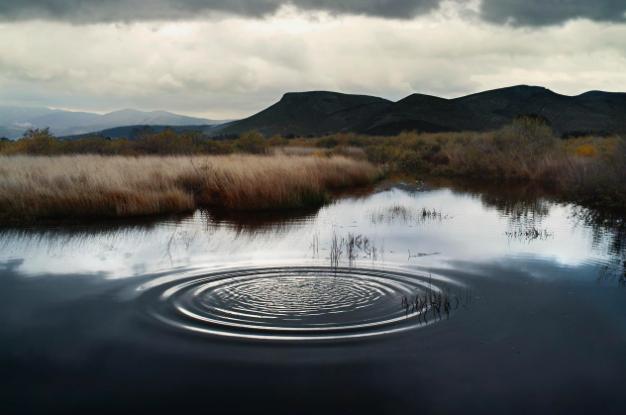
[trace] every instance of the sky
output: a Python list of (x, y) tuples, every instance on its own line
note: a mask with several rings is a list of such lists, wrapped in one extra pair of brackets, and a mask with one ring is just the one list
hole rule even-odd
[(99, 112), (128, 108), (147, 110), (160, 109), (215, 119), (233, 119), (250, 115), (279, 100), (286, 91), (325, 90), (374, 95), (396, 100), (416, 92), (452, 98), (484, 90), (519, 84), (540, 85), (570, 96), (590, 90), (626, 91), (626, 0), (182, 0), (0, 0), (0, 105), (39, 106)]

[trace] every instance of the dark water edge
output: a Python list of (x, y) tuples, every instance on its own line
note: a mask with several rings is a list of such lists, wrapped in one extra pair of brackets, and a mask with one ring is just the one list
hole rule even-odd
[[(324, 210), (284, 216), (256, 215), (241, 219), (225, 213), (204, 212), (200, 229), (208, 232), (207, 249), (216, 250), (216, 256), (194, 262), (206, 247), (184, 239), (161, 268), (139, 263), (144, 254), (179, 237), (159, 239), (160, 232), (172, 228), (189, 233), (187, 218), (178, 219), (167, 224), (149, 223), (65, 226), (5, 231), (0, 268), (0, 366), (3, 372), (0, 399), (1, 413), (179, 413), (185, 411), (205, 413), (521, 413), (626, 414), (626, 290), (623, 286), (624, 236), (621, 220), (574, 207), (567, 210), (567, 227), (550, 213), (563, 207), (539, 196), (509, 189), (489, 192), (447, 186), (439, 209), (451, 219), (417, 225), (395, 222), (396, 216), (370, 225), (356, 219), (369, 206), (386, 206), (385, 201), (431, 207), (439, 200), (439, 190), (412, 183), (394, 188), (389, 196), (359, 196)], [(300, 262), (311, 255), (294, 246), (308, 247), (309, 225), (323, 232), (331, 221), (337, 233), (362, 232), (385, 239), (388, 265), (367, 261), (354, 265), (375, 268), (393, 266), (416, 275), (436, 275), (470, 288), (471, 299), (448, 318), (411, 330), (360, 340), (305, 342), (251, 342), (217, 336), (203, 336), (159, 324), (144, 313), (135, 294), (136, 287), (199, 267), (213, 268), (217, 261), (255, 263), (266, 256), (289, 257)], [(100, 252), (110, 241), (121, 240), (105, 257), (102, 267), (92, 262), (79, 264), (93, 252)], [(587, 246), (589, 256), (576, 261), (561, 256)], [(554, 235), (544, 241), (524, 232), (533, 227)], [(433, 255), (415, 259), (398, 247), (414, 249)], [(464, 255), (463, 242), (469, 250), (483, 246), (484, 256)], [(501, 221), (513, 224), (511, 236), (502, 234)], [(129, 277), (117, 268), (137, 261)], [(258, 252), (253, 258), (241, 258), (238, 250)], [(131, 256), (133, 249), (141, 252), (140, 259)], [(469, 203), (460, 209), (448, 203)], [(323, 252), (318, 262), (326, 265)]]

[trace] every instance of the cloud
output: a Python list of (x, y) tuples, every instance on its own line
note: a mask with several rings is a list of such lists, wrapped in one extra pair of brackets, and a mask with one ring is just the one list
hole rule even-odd
[(482, 0), (481, 9), (481, 15), (487, 21), (495, 23), (508, 23), (521, 26), (540, 26), (558, 24), (575, 19), (586, 19), (598, 21), (617, 22), (626, 22), (626, 1), (622, 0)]
[(534, 30), (474, 22), (460, 17), (424, 16), (399, 24), (395, 21), (358, 16), (347, 16), (340, 19), (324, 16), (314, 20), (304, 13), (282, 13), (269, 19), (226, 18), (213, 21), (145, 22), (127, 25), (105, 24), (76, 26), (57, 22), (28, 22), (0, 24), (0, 101), (4, 103), (27, 104), (102, 111), (128, 107), (143, 109), (165, 109), (220, 119), (249, 115), (276, 101), (284, 92), (321, 89), (370, 94), (398, 100), (414, 91), (451, 97), (487, 89), (522, 83), (543, 85), (562, 93), (580, 93), (590, 89), (622, 90), (626, 82), (626, 25), (606, 25), (596, 22), (580, 21)]
[(443, 0), (105, 0), (0, 0), (0, 19), (8, 21), (42, 19), (46, 20), (67, 21), (74, 23), (125, 22), (163, 20), (192, 19), (218, 13), (228, 13), (242, 16), (259, 17), (275, 14), (282, 6), (293, 6), (301, 10), (312, 11), (321, 11), (340, 14), (363, 15), (396, 18), (409, 18), (436, 9)]
[(227, 14), (258, 18), (272, 15), (284, 7), (294, 7), (302, 11), (320, 11), (332, 14), (371, 16), (375, 17), (408, 19), (425, 14), (451, 3), (461, 7), (480, 1), (479, 17), (488, 22), (500, 24), (509, 23), (520, 26), (539, 26), (559, 24), (578, 18), (600, 21), (625, 21), (626, 4), (624, 0), (419, 0), (105, 0), (0, 0), (0, 21), (43, 20), (62, 21), (81, 24), (111, 22), (165, 21), (199, 19), (222, 14)]

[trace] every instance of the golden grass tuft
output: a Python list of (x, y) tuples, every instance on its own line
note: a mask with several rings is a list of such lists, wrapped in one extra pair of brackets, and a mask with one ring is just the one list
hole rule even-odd
[(576, 156), (583, 157), (595, 157), (599, 154), (596, 148), (593, 144), (583, 144), (577, 147), (576, 146), (575, 152)]
[(380, 172), (368, 162), (339, 157), (322, 158), (316, 157), (263, 156), (240, 155), (234, 156), (150, 157), (59, 156), (55, 157), (14, 156), (0, 158), (0, 222), (21, 222), (42, 219), (140, 216), (191, 211), (201, 206), (213, 206), (239, 210), (291, 208), (322, 204), (327, 198), (330, 190), (372, 183)]

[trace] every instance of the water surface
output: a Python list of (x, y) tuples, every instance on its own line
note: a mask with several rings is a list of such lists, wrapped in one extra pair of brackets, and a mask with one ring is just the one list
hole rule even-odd
[(90, 224), (58, 224), (0, 231), (0, 350), (2, 358), (4, 404), (10, 412), (101, 412), (139, 409), (163, 412), (190, 410), (228, 412), (343, 413), (349, 412), (502, 413), (623, 413), (626, 409), (626, 287), (623, 220), (555, 201), (537, 192), (515, 188), (475, 189), (407, 183), (382, 186), (369, 194), (343, 198), (321, 209), (284, 214), (258, 213), (241, 215), (201, 211), (186, 217)]

